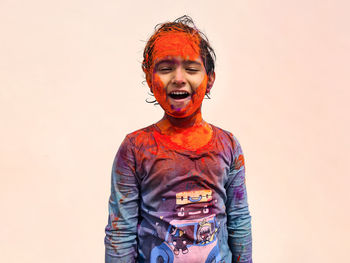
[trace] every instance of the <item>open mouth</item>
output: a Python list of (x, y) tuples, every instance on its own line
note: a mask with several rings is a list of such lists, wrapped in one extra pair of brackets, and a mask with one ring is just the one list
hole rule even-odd
[(186, 91), (173, 91), (169, 93), (169, 96), (173, 99), (177, 100), (186, 98), (191, 95), (190, 94), (190, 93)]

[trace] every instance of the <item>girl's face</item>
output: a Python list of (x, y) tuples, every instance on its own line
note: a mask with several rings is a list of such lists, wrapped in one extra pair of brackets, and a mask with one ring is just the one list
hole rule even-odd
[(200, 108), (205, 95), (210, 89), (211, 85), (208, 87), (208, 79), (204, 65), (200, 56), (199, 47), (193, 37), (181, 32), (169, 33), (160, 37), (155, 44), (154, 49), (154, 55), (153, 66), (151, 70), (152, 75), (148, 77), (148, 83), (157, 101), (168, 115), (178, 118), (182, 118), (190, 116)]

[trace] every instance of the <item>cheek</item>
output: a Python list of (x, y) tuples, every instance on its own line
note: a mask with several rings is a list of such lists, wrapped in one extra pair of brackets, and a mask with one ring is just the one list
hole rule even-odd
[(153, 76), (152, 83), (152, 87), (155, 93), (156, 92), (158, 93), (164, 91), (164, 85), (160, 78), (157, 74), (154, 74)]
[(155, 97), (159, 104), (160, 103), (164, 103), (166, 100), (166, 93), (163, 82), (157, 74), (154, 74), (153, 77), (152, 85), (153, 93)]
[(206, 92), (207, 82), (207, 75), (205, 75), (202, 81), (199, 86), (198, 86), (194, 95), (193, 96), (194, 106), (198, 106), (198, 104), (201, 104), (204, 98)]

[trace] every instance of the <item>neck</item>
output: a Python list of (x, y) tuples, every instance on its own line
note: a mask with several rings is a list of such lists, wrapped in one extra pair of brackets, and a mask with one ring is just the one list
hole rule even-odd
[(173, 130), (182, 130), (193, 127), (198, 126), (202, 126), (205, 122), (202, 117), (201, 111), (200, 107), (196, 112), (189, 116), (184, 118), (176, 118), (165, 113), (163, 117), (157, 124), (157, 125), (162, 131)]
[(166, 114), (164, 116), (160, 121), (156, 124), (161, 131), (164, 136), (165, 140), (168, 140), (172, 143), (186, 149), (191, 150), (196, 150), (202, 147), (208, 143), (212, 137), (212, 131), (211, 126), (202, 119), (201, 111), (200, 109), (190, 116), (185, 118), (175, 118)]

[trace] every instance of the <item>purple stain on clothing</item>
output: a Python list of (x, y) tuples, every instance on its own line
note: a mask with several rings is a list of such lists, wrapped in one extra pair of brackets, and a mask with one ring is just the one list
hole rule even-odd
[(245, 193), (244, 189), (244, 185), (240, 185), (240, 186), (234, 188), (234, 199), (236, 200), (240, 200), (244, 198), (244, 193)]

